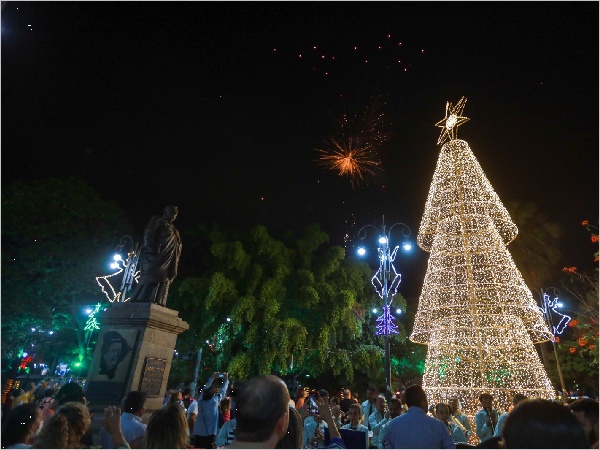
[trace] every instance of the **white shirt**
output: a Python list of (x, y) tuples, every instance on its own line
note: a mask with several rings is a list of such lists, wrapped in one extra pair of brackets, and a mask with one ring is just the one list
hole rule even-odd
[(216, 439), (216, 447), (222, 447), (230, 444), (234, 439), (236, 424), (236, 419), (232, 419), (224, 423), (220, 430)]
[[(147, 425), (142, 423), (142, 419), (135, 415), (126, 412), (121, 414), (121, 429), (124, 439), (129, 443), (144, 435), (147, 427)], [(106, 429), (102, 427), (101, 432), (101, 446), (106, 449), (111, 448), (115, 448), (114, 443), (112, 438)]]
[(368, 428), (368, 420), (371, 414), (376, 411), (375, 405), (374, 403), (370, 403), (368, 399), (366, 401), (362, 403), (360, 408), (363, 419), (361, 423), (367, 426)]
[(377, 411), (373, 412), (369, 418), (369, 422), (373, 435), (371, 439), (371, 446), (378, 446), (383, 439), (384, 435), (381, 431), (382, 426), (388, 422), (388, 419), (386, 419), (384, 414)]

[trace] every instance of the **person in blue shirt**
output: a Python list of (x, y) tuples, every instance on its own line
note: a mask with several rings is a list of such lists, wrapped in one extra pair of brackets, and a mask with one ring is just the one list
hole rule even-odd
[(482, 442), (493, 437), (497, 427), (499, 414), (497, 410), (492, 408), (493, 398), (491, 394), (487, 393), (484, 393), (479, 396), (479, 400), (483, 408), (475, 414), (476, 433), (481, 443)]
[(385, 431), (383, 443), (383, 448), (402, 449), (435, 449), (456, 448), (454, 444), (451, 436), (445, 425), (437, 419), (427, 415), (428, 405), (426, 394), (420, 385), (412, 385), (407, 388), (405, 393), (408, 409), (406, 413), (390, 421)]
[(436, 419), (427, 415), (427, 396), (421, 386), (413, 385), (406, 388), (406, 403), (408, 406), (408, 411), (390, 422), (385, 432), (383, 443), (383, 448), (456, 448), (448, 431), (443, 423)]
[[(494, 436), (500, 436), (501, 434), (504, 422), (508, 416), (509, 412), (504, 412), (506, 413), (501, 414), (498, 420), (498, 421), (495, 432), (494, 431)], [(522, 394), (516, 394), (513, 398), (512, 402), (513, 404), (513, 408), (517, 406), (520, 402), (527, 399), (527, 396), (526, 396)]]
[[(215, 372), (208, 381), (197, 401), (193, 402), (188, 410), (188, 417), (191, 418), (195, 415), (194, 425), (192, 433), (194, 437), (194, 446), (198, 448), (215, 448), (215, 440), (217, 433), (219, 413), (219, 404), (226, 394), (229, 383), (228, 377), (228, 373), (221, 373)], [(222, 377), (224, 382), (220, 388), (212, 385), (213, 381)]]

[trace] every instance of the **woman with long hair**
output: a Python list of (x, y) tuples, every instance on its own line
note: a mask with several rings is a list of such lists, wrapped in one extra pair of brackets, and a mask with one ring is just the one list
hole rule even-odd
[(30, 435), (38, 430), (41, 422), (41, 412), (39, 407), (34, 403), (27, 403), (13, 408), (10, 412), (2, 430), (1, 443), (1, 448), (32, 448), (29, 444)]
[(164, 407), (154, 412), (149, 421), (142, 443), (141, 447), (148, 449), (185, 449), (189, 448), (189, 442), (187, 420), (183, 409), (176, 403), (169, 403)]
[[(90, 426), (93, 414), (90, 414), (88, 409), (83, 403), (75, 402), (68, 402), (59, 407), (53, 415), (47, 421), (34, 441), (33, 448), (72, 449), (82, 448), (81, 439), (88, 430)], [(115, 407), (109, 407), (104, 410), (105, 414), (104, 426), (111, 435), (115, 444), (115, 448), (122, 449), (129, 449), (130, 447), (122, 436), (120, 425), (120, 409)]]

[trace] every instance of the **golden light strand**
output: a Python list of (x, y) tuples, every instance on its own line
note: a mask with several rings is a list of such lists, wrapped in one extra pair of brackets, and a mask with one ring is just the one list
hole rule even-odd
[(514, 394), (521, 393), (531, 397), (555, 398), (554, 391), (533, 344), (549, 340), (552, 336), (533, 297), (505, 246), (517, 236), (517, 228), (489, 182), (467, 143), (453, 138), (442, 147), (427, 201), (417, 240), (420, 247), (431, 253), (411, 337), (411, 341), (429, 345), (422, 383), (432, 405), (456, 395), (462, 401), (464, 413), (473, 414), (478, 410), (478, 395), (487, 391), (495, 396), (500, 411), (507, 411)]

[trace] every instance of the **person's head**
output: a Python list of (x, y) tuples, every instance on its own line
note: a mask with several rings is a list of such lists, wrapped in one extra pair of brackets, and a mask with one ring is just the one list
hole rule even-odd
[(507, 417), (503, 427), (502, 434), (506, 448), (590, 448), (583, 428), (577, 419), (570, 411), (568, 407), (546, 400), (537, 399), (521, 401)]
[(352, 394), (352, 398), (356, 400), (358, 400), (358, 392), (353, 392)]
[(131, 391), (127, 396), (124, 403), (124, 408), (123, 412), (129, 413), (141, 417), (145, 410), (145, 405), (147, 398), (146, 392), (138, 391)]
[(385, 409), (386, 401), (384, 396), (382, 395), (378, 395), (375, 400), (375, 407), (378, 412), (383, 413), (384, 413)]
[(352, 426), (356, 426), (360, 421), (361, 418), (360, 407), (358, 404), (351, 404), (349, 407), (348, 415), (348, 419), (352, 425)]
[(259, 443), (271, 441), (273, 445), (284, 437), (287, 431), (289, 418), (289, 392), (284, 382), (276, 376), (270, 375), (264, 375), (255, 378), (245, 383), (236, 400), (236, 422), (235, 441)]
[(174, 221), (176, 218), (178, 214), (178, 207), (171, 205), (169, 205), (164, 208), (163, 213), (163, 217), (166, 219), (170, 221)]
[(447, 404), (443, 403), (438, 403), (435, 407), (435, 417), (446, 424), (448, 423), (448, 421), (450, 413), (450, 408)]
[(409, 408), (413, 406), (417, 406), (422, 408), (426, 413), (428, 410), (428, 403), (426, 394), (422, 387), (418, 385), (412, 385), (407, 388), (405, 392), (406, 403)]
[(351, 399), (351, 391), (349, 389), (345, 389), (343, 392), (344, 399)]
[(512, 403), (515, 408), (521, 401), (526, 400), (528, 397), (523, 394), (515, 394), (512, 400)]
[(590, 445), (598, 442), (599, 436), (599, 401), (592, 399), (578, 399), (569, 405), (570, 410), (579, 421), (582, 424)]
[(400, 395), (400, 401), (403, 405), (406, 404), (406, 390), (403, 390)]
[(333, 407), (340, 404), (339, 398), (336, 396), (334, 396), (330, 398), (329, 403), (330, 407)]
[(459, 408), (459, 401), (457, 397), (451, 397), (448, 404), (451, 413), (456, 413), (456, 412)]
[(44, 393), (44, 397), (53, 397), (55, 393), (55, 390), (52, 388), (47, 388)]
[(169, 401), (169, 403), (179, 403), (180, 400), (182, 400), (182, 395), (181, 391), (172, 391), (171, 397)]
[(189, 396), (191, 392), (191, 388), (189, 387), (185, 387), (182, 391), (183, 396)]
[(391, 398), (389, 402), (390, 419), (392, 419), (399, 416), (401, 412), (402, 406), (399, 400), (394, 398)]
[(1, 434), (1, 445), (3, 449), (18, 443), (24, 443), (30, 434), (38, 430), (41, 422), (41, 411), (37, 404), (33, 403), (28, 403), (14, 407), (10, 410)]
[(39, 434), (34, 441), (33, 448), (43, 448), (68, 449), (81, 448), (81, 439), (90, 427), (91, 419), (88, 409), (83, 403), (75, 402), (68, 402), (59, 407), (53, 415), (48, 418)]
[(158, 410), (153, 413), (149, 420), (142, 444), (142, 448), (151, 449), (184, 449), (188, 448), (188, 439), (187, 430), (188, 426), (184, 410), (175, 404), (168, 404), (163, 408)]
[(298, 449), (302, 447), (303, 443), (303, 423), (300, 415), (294, 407), (289, 406), (289, 421), (287, 431), (283, 438), (275, 446), (276, 449)]
[(484, 410), (488, 410), (492, 408), (492, 406), (493, 398), (491, 394), (487, 393), (483, 393), (479, 396), (479, 400)]
[(205, 386), (202, 391), (202, 399), (203, 401), (207, 401), (211, 399), (219, 392), (219, 388), (221, 383), (217, 380), (213, 380), (213, 381), (210, 386)]
[(372, 386), (367, 389), (367, 398), (370, 403), (372, 403), (374, 402), (377, 395), (377, 391), (375, 387)]
[(78, 384), (74, 382), (70, 382), (62, 386), (57, 393), (55, 398), (58, 402), (60, 406), (66, 403), (73, 402), (85, 403), (85, 399), (84, 394), (82, 388)]
[(220, 403), (220, 408), (222, 413), (225, 413), (230, 412), (231, 408), (231, 398), (229, 397), (225, 397)]
[(329, 396), (328, 391), (324, 389), (319, 389), (318, 392), (321, 400), (328, 402)]

